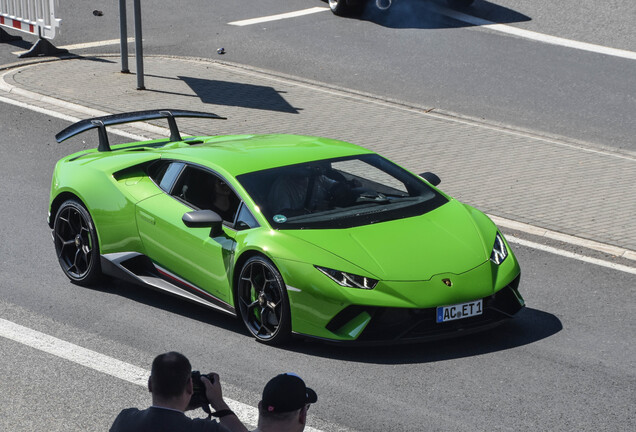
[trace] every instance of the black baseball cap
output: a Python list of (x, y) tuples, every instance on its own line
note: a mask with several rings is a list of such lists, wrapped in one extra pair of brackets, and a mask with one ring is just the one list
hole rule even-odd
[(310, 388), (306, 387), (305, 383), (298, 375), (291, 373), (285, 373), (272, 378), (266, 385), (263, 391), (261, 406), (265, 411), (278, 413), (295, 411), (301, 408), (307, 404), (315, 403), (317, 400), (317, 395), (315, 391)]

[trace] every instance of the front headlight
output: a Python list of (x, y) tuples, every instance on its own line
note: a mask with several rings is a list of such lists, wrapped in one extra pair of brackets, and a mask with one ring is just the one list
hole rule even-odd
[(370, 278), (323, 267), (314, 266), (320, 271), (341, 286), (346, 287), (357, 288), (371, 290), (378, 284), (378, 280)]
[(499, 265), (505, 260), (508, 255), (508, 252), (505, 243), (504, 243), (502, 235), (498, 232), (496, 236), (493, 248), (491, 253), (490, 260), (495, 264)]

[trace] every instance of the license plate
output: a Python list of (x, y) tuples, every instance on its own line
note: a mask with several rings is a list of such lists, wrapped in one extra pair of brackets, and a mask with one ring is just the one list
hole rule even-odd
[(479, 299), (474, 301), (455, 305), (437, 307), (437, 323), (439, 323), (461, 319), (481, 315), (483, 312), (483, 300)]

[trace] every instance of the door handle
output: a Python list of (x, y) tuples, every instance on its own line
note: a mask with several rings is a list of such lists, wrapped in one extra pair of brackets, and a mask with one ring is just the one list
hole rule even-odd
[(139, 211), (139, 214), (140, 218), (153, 225), (155, 225), (155, 221), (154, 217), (142, 211)]

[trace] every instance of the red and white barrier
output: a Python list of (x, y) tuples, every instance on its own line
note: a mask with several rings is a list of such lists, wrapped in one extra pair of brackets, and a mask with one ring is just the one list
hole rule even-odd
[(56, 29), (60, 26), (61, 19), (55, 17), (55, 5), (59, 3), (59, 0), (0, 0), (0, 26), (3, 26), (38, 36), (40, 38), (53, 39), (56, 33)]

